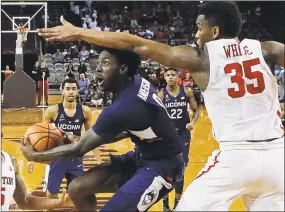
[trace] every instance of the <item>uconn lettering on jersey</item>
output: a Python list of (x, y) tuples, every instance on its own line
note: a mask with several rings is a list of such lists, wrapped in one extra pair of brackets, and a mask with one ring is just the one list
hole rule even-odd
[(80, 130), (81, 125), (66, 124), (58, 124), (57, 127), (62, 129), (63, 130), (73, 130), (71, 131), (75, 130), (73, 131)]
[(182, 101), (180, 102), (171, 102), (167, 103), (167, 101), (165, 104), (166, 108), (171, 108), (182, 107), (187, 106), (187, 102), (186, 101)]

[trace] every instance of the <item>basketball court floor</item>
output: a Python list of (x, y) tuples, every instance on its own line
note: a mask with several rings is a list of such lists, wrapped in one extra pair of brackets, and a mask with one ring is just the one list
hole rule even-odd
[[(44, 164), (35, 163), (33, 173), (28, 173), (28, 162), (23, 156), (20, 151), (20, 140), (28, 127), (43, 120), (43, 115), (44, 109), (10, 109), (2, 109), (2, 131), (4, 135), (2, 142), (2, 149), (17, 159), (20, 169), (20, 173), (22, 176), (29, 192), (32, 192), (36, 195), (42, 196), (43, 195), (42, 191), (45, 166)], [(200, 118), (195, 126), (194, 130), (192, 132), (192, 137), (190, 155), (190, 162), (185, 172), (185, 182), (187, 186), (190, 183), (205, 164), (212, 151), (218, 148), (218, 144), (213, 138), (211, 134), (211, 123), (203, 106), (201, 109)], [(108, 160), (109, 153), (116, 155), (121, 154), (133, 149), (134, 145), (127, 139), (116, 143), (103, 146), (99, 148), (100, 149), (102, 162)], [(97, 164), (99, 163), (94, 157), (92, 153), (88, 153), (84, 158), (84, 170), (87, 170)], [(112, 195), (111, 193), (109, 194), (98, 194), (97, 197), (99, 209), (105, 204)], [(237, 199), (230, 208), (230, 211), (246, 211), (241, 199)], [(55, 104), (61, 101), (61, 96), (50, 96), (49, 100), (50, 104)], [(151, 211), (162, 211), (162, 201), (160, 201), (149, 210)], [(100, 109), (92, 109), (94, 124), (101, 111)], [(174, 192), (172, 192), (170, 196), (170, 206), (173, 207), (174, 197)], [(14, 202), (12, 202), (10, 208), (13, 211), (19, 210)], [(65, 209), (56, 209), (56, 211), (70, 211), (70, 207)], [(67, 185), (65, 179), (60, 187), (63, 188)]]

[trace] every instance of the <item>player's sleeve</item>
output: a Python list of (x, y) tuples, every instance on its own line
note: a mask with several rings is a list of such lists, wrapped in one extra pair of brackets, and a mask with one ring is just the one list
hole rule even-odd
[(107, 108), (102, 111), (96, 122), (92, 127), (95, 133), (104, 140), (108, 140), (108, 141), (114, 138), (120, 133), (126, 130), (126, 128), (124, 122), (124, 113), (119, 111), (120, 110), (115, 110), (111, 108)]

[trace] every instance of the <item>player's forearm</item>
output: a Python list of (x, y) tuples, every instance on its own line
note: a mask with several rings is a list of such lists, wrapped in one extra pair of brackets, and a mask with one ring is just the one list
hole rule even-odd
[(21, 209), (28, 210), (36, 210), (47, 209), (51, 209), (58, 208), (60, 205), (60, 200), (58, 199), (49, 199), (45, 197), (37, 197), (30, 194), (26, 197), (26, 199), (23, 203), (19, 204), (19, 206)]
[(192, 121), (191, 121), (194, 125), (196, 123), (199, 118), (199, 113), (200, 115), (199, 110), (199, 109), (197, 106), (197, 108), (193, 110), (193, 114)]
[(76, 146), (79, 144), (75, 143), (71, 143), (73, 144), (68, 144), (57, 147), (48, 151), (35, 153), (32, 157), (31, 159), (32, 161), (41, 162), (58, 160), (62, 160), (71, 159), (75, 157), (79, 154), (78, 148)]
[(78, 39), (95, 44), (102, 47), (111, 48), (135, 52), (140, 55), (151, 59), (163, 64), (170, 65), (171, 59), (171, 47), (167, 45), (138, 37), (133, 35), (120, 32), (105, 32), (79, 28), (79, 32)]
[(115, 137), (115, 138), (113, 142), (116, 142), (124, 139), (129, 138), (129, 134), (124, 132), (123, 132), (119, 134)]

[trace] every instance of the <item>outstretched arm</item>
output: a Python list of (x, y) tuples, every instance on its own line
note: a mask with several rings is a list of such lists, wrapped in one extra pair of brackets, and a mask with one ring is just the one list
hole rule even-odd
[(33, 148), (27, 138), (23, 138), (25, 139), (22, 143), (21, 149), (26, 159), (30, 161), (43, 162), (47, 161), (60, 160), (65, 160), (84, 155), (90, 151), (104, 144), (113, 143), (126, 138), (129, 137), (126, 133), (121, 133), (116, 137), (112, 139), (104, 139), (97, 135), (91, 127), (81, 136), (79, 141), (77, 142), (74, 141), (69, 144), (63, 145), (55, 148), (48, 151), (42, 152), (35, 152)]
[(39, 35), (45, 37), (49, 41), (61, 41), (66, 42), (74, 40), (83, 40), (103, 47), (112, 48), (129, 51), (132, 51), (142, 56), (146, 57), (163, 64), (176, 68), (181, 68), (190, 69), (194, 71), (200, 68), (201, 63), (199, 54), (200, 54), (199, 50), (190, 46), (185, 45), (172, 47), (168, 45), (157, 42), (150, 40), (141, 38), (137, 36), (119, 32), (106, 32), (98, 31), (87, 29), (79, 28), (75, 27), (61, 17), (61, 23), (64, 25), (51, 28), (38, 29)]
[[(52, 209), (57, 208), (63, 206), (68, 206), (67, 202), (66, 191), (64, 190), (62, 197), (63, 198), (57, 199), (49, 199), (45, 197), (39, 197), (28, 194), (26, 187), (23, 181), (21, 176), (19, 175), (19, 171), (17, 161), (14, 159), (12, 159), (14, 165), (16, 186), (15, 191), (13, 195), (13, 197), (17, 204), (21, 209), (28, 210)], [(69, 205), (73, 204), (69, 201), (71, 204)]]
[(263, 51), (263, 55), (266, 61), (267, 62), (273, 65), (279, 65), (283, 67), (284, 67), (284, 57), (285, 51), (284, 53), (285, 45), (283, 44), (278, 42), (272, 41), (268, 41), (261, 43), (261, 46)]

